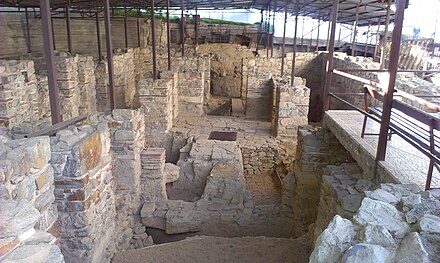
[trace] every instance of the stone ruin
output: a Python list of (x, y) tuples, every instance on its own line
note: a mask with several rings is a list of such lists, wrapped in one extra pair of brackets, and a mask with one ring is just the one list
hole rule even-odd
[[(151, 51), (147, 48), (133, 48), (115, 51), (115, 91), (117, 98), (117, 109), (109, 111), (108, 96), (107, 66), (105, 62), (95, 62), (92, 57), (59, 52), (56, 57), (63, 120), (88, 113), (86, 120), (60, 130), (53, 135), (26, 138), (28, 134), (50, 125), (47, 79), (44, 70), (44, 61), (40, 58), (0, 61), (0, 126), (0, 261), (5, 262), (109, 262), (133, 251), (142, 251), (146, 248), (166, 247), (170, 241), (193, 240), (197, 236), (258, 239), (265, 236), (264, 242), (299, 242), (295, 248), (305, 250), (299, 262), (438, 262), (440, 231), (440, 203), (438, 190), (421, 191), (417, 185), (373, 184), (370, 171), (363, 171), (333, 134), (326, 129), (310, 122), (315, 120), (326, 53), (297, 53), (296, 76), (291, 87), (289, 78), (280, 76), (281, 58), (254, 57), (250, 50), (238, 45), (220, 44), (189, 47), (183, 59), (176, 49), (172, 51), (173, 71), (167, 71), (164, 48), (159, 48), (159, 79), (153, 80), (151, 76)], [(369, 61), (357, 61), (350, 57), (336, 57), (336, 63), (369, 67)], [(347, 92), (358, 92), (362, 88), (336, 78), (337, 87)], [(226, 109), (216, 116), (219, 107)], [(292, 70), (287, 65), (285, 74)]]

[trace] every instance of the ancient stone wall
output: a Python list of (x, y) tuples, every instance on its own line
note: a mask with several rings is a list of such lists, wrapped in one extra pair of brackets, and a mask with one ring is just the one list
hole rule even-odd
[(67, 262), (87, 261), (91, 262), (108, 261), (112, 256), (114, 249), (115, 213), (115, 204), (110, 147), (110, 134), (108, 130), (95, 130), (91, 125), (85, 125), (78, 128), (74, 127), (58, 132), (56, 136), (51, 139), (52, 156), (50, 161), (55, 171), (55, 196), (59, 214), (58, 233), (61, 248)]
[(39, 98), (44, 81), (39, 82), (36, 75), (33, 61), (29, 60), (23, 60), (19, 61), (13, 60), (0, 60), (0, 79), (1, 83), (0, 104), (0, 126), (11, 128), (25, 122), (29, 122), (38, 120), (39, 116), (45, 116), (45, 111), (43, 108), (48, 104), (44, 104), (45, 100), (40, 101)]
[(351, 159), (349, 153), (341, 146), (337, 140), (331, 133), (324, 129), (319, 127), (307, 126), (298, 126), (298, 135), (297, 152), (294, 165), (295, 185), (293, 196), (293, 205), (294, 219), (296, 223), (295, 228), (295, 232), (298, 236), (307, 232), (308, 226), (315, 222), (317, 216), (322, 176), (322, 169), (330, 164), (338, 164), (346, 162)]

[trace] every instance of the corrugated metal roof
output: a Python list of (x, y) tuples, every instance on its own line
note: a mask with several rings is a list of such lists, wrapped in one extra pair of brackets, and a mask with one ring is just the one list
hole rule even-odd
[[(359, 4), (359, 25), (377, 24), (379, 17), (384, 24), (386, 14), (387, 4), (385, 0), (339, 0), (339, 9), (338, 22), (347, 23), (351, 23), (355, 20), (357, 7)], [(220, 10), (227, 9), (244, 9), (273, 10), (274, 8), (279, 12), (284, 12), (285, 1), (281, 0), (183, 0), (184, 9), (216, 9)], [(289, 14), (294, 14), (298, 4), (300, 15), (317, 19), (328, 20), (332, 7), (333, 0), (289, 0), (287, 6)], [(40, 0), (0, 0), (0, 6), (7, 7), (39, 7)], [(150, 1), (132, 0), (110, 0), (111, 6), (118, 7), (142, 7), (146, 8), (150, 5)], [(96, 8), (97, 0), (71, 0), (71, 6), (86, 9), (92, 9)], [(59, 7), (63, 7), (67, 4), (68, 0), (52, 0), (51, 3), (55, 8)], [(170, 7), (179, 9), (181, 4), (180, 0), (170, 0)], [(162, 9), (166, 4), (166, 0), (155, 0), (155, 6)], [(393, 11), (391, 17), (391, 22), (393, 19)], [(100, 2), (102, 6), (102, 0)]]

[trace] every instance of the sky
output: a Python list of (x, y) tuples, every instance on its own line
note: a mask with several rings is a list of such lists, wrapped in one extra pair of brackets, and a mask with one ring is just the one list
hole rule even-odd
[[(436, 19), (440, 12), (440, 0), (410, 0), (408, 9), (405, 12), (405, 17), (403, 30), (403, 34), (408, 35), (413, 35), (415, 28), (420, 30), (419, 36), (424, 38), (433, 37), (436, 30), (438, 31), (435, 35), (436, 42), (440, 43), (440, 19)], [(229, 10), (221, 11), (217, 10), (209, 11), (201, 11), (197, 12), (203, 17), (228, 20), (240, 22), (252, 23), (259, 22), (261, 18), (259, 10)], [(318, 21), (313, 19), (299, 17), (298, 34), (299, 38), (302, 34), (302, 24), (304, 18), (304, 30), (305, 38), (316, 38), (316, 29), (311, 35), (307, 33), (317, 25)], [(281, 37), (283, 34), (283, 27), (284, 13), (277, 13), (275, 21), (275, 36)], [(287, 23), (288, 30), (285, 35), (288, 37), (293, 37), (294, 17), (290, 16)], [(366, 37), (367, 27), (359, 28), (358, 42), (366, 42)], [(328, 22), (321, 25), (320, 36), (321, 39), (327, 39)], [(350, 41), (351, 30), (342, 28), (341, 39)], [(377, 32), (377, 25), (371, 27), (371, 31)], [(374, 37), (370, 37), (370, 42), (374, 43)], [(193, 14), (196, 12), (189, 10), (188, 14)], [(339, 32), (339, 26), (336, 31)], [(381, 30), (384, 30), (382, 25)]]

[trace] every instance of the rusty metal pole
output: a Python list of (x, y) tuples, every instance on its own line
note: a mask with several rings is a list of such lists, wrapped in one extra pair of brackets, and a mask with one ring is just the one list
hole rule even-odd
[(338, 41), (337, 40), (338, 46), (340, 46), (341, 39), (342, 27), (340, 24), (339, 26)]
[(28, 8), (25, 8), (25, 13), (26, 25), (26, 29), (27, 45), (27, 52), (30, 53), (32, 52), (31, 48), (30, 31), (29, 21)]
[(302, 17), (302, 31), (301, 35), (302, 33), (301, 40), (301, 52), (304, 52), (304, 45), (303, 47), (304, 43), (304, 31), (305, 21), (305, 17)]
[(197, 49), (198, 43), (198, 17), (197, 6), (196, 4), (195, 9), (194, 23), (195, 39), (195, 46)]
[(98, 54), (98, 61), (100, 62), (102, 58), (101, 40), (100, 32), (99, 17), (99, 0), (97, 0), (97, 5), (95, 21), (96, 25), (97, 40)]
[(185, 53), (185, 29), (184, 12), (184, 7), (183, 0), (180, 0), (181, 12), (181, 54), (182, 58), (184, 57)]
[(137, 37), (138, 47), (142, 46), (141, 45), (140, 36), (140, 17), (141, 13), (140, 8), (138, 8), (137, 13), (137, 20), (136, 18), (137, 26)]
[(370, 21), (368, 24), (367, 34), (366, 35), (366, 40), (364, 50), (364, 57), (367, 57), (368, 45), (369, 36), (371, 23)]
[(274, 1), (273, 13), (272, 28), (273, 26), (271, 41), (271, 57), (273, 57), (274, 53), (274, 48), (273, 50), (274, 45), (274, 41), (275, 25), (276, 12), (277, 4), (277, 0)]
[(381, 22), (381, 18), (378, 18), (378, 24), (376, 37), (375, 42), (375, 48), (374, 52), (373, 61), (376, 61), (377, 59), (378, 48), (379, 42), (379, 34)]
[(171, 70), (171, 36), (170, 19), (169, 12), (170, 0), (166, 0), (166, 14), (167, 32), (167, 54), (168, 70)]
[(329, 47), (330, 35), (331, 28), (330, 15), (329, 16), (329, 22), (327, 34), (326, 47), (326, 51), (329, 51)]
[(352, 49), (351, 56), (355, 56), (356, 43), (357, 31), (359, 15), (359, 9), (360, 5), (362, 2), (362, 0), (360, 0), (356, 7), (356, 11), (354, 25), (353, 34), (352, 45)]
[(114, 88), (114, 74), (113, 55), (112, 38), (111, 33), (110, 10), (110, 5), (109, 0), (103, 0), (104, 4), (104, 15), (106, 42), (107, 63), (109, 80), (109, 90), (110, 108), (111, 110), (115, 109), (115, 105)]
[(258, 49), (259, 45), (263, 32), (263, 23), (264, 19), (263, 10), (261, 10), (260, 13), (261, 15), (260, 24), (257, 34), (256, 48), (255, 53), (258, 54)]
[(407, 0), (397, 0), (396, 11), (394, 19), (394, 27), (393, 31), (388, 71), (389, 75), (389, 79), (388, 90), (385, 91), (382, 114), (380, 132), (377, 151), (376, 160), (381, 161), (385, 160), (386, 151), (388, 138), (388, 133), (390, 121), (392, 105), (393, 101), (393, 93), (395, 89), (396, 78), (397, 74), (401, 40), (402, 31), (404, 16)]
[(52, 14), (51, 16), (51, 21), (50, 25), (51, 23), (52, 39), (53, 45), (53, 49), (56, 50), (56, 44), (55, 33), (53, 19)]
[(291, 81), (290, 85), (293, 87), (294, 86), (295, 70), (296, 59), (297, 47), (297, 38), (298, 24), (299, 6), (299, 0), (297, 0), (295, 6), (295, 23), (294, 30), (293, 47), (293, 51), (291, 75)]
[(269, 52), (270, 36), (270, 5), (268, 5), (266, 15), (267, 26), (266, 29), (266, 45), (265, 43), (266, 51), (266, 58), (270, 57), (269, 56)]
[(155, 9), (154, 3), (155, 5), (154, 0), (151, 0), (150, 9), (151, 29), (151, 38), (152, 44), (151, 42), (152, 47), (153, 73), (153, 79), (156, 80), (157, 78), (157, 69), (156, 50), (156, 37), (155, 22), (154, 7)]
[(59, 95), (59, 89), (57, 83), (57, 79), (55, 67), (54, 47), (53, 47), (51, 10), (49, 0), (40, 0), (40, 7), (42, 27), (43, 35), (44, 53), (46, 64), (48, 80), (49, 94), (51, 113), (52, 124), (58, 123), (62, 121), (60, 106)]
[(318, 52), (319, 50), (319, 42), (320, 26), (320, 17), (318, 20), (317, 34), (316, 43), (316, 50), (314, 51)]
[(128, 40), (127, 23), (127, 12), (126, 1), (124, 1), (124, 32), (125, 46), (126, 50), (128, 47)]
[(66, 12), (66, 20), (67, 34), (67, 38), (68, 50), (71, 54), (73, 50), (72, 46), (71, 31), (71, 22), (70, 7), (71, 3), (70, 0), (67, 1)]
[(388, 29), (390, 21), (391, 9), (392, 0), (388, 0), (388, 4), (387, 9), (385, 24), (384, 35), (381, 53), (380, 62), (380, 69), (384, 69), (385, 67), (385, 57), (386, 49), (388, 38)]
[(285, 0), (284, 24), (283, 34), (282, 43), (282, 55), (281, 66), (281, 70), (280, 75), (283, 76), (284, 74), (284, 69), (285, 51), (285, 43), (286, 29), (287, 19), (288, 9), (287, 11), (288, 4), (288, 0)]
[(332, 82), (333, 66), (334, 56), (333, 58), (334, 52), (336, 27), (338, 15), (339, 4), (339, 0), (333, 0), (333, 5), (331, 17), (331, 30), (330, 35), (329, 50), (327, 60), (326, 71), (326, 75), (323, 93), (323, 111), (327, 111), (329, 109), (330, 101), (330, 96), (329, 96), (331, 84)]

